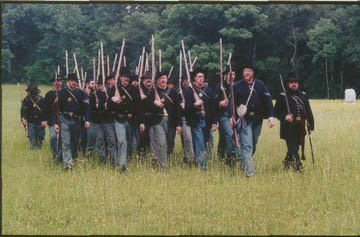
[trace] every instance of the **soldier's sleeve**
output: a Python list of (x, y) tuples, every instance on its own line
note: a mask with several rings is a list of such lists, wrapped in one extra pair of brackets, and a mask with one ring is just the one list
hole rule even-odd
[(90, 112), (89, 99), (86, 93), (82, 91), (81, 90), (82, 94), (82, 101), (84, 108), (85, 121), (88, 122), (90, 122)]
[(195, 105), (194, 107), (195, 100), (192, 89), (190, 88), (188, 88), (185, 92), (185, 111), (192, 111), (196, 110)]
[(24, 101), (26, 100), (22, 100), (21, 103), (21, 107), (20, 112), (21, 120), (24, 119), (26, 119), (25, 109), (26, 110), (25, 102)]
[(41, 110), (40, 113), (40, 117), (41, 121), (47, 121), (48, 119), (48, 114), (46, 113), (45, 106), (45, 98), (41, 97), (39, 101), (39, 106)]
[(263, 95), (263, 101), (265, 108), (265, 118), (274, 117), (274, 109), (272, 101), (272, 98), (270, 93), (264, 84), (263, 85), (263, 90), (264, 88)]
[(172, 98), (174, 102), (175, 122), (176, 126), (182, 126), (181, 117), (181, 112), (180, 99), (178, 94), (176, 90), (174, 89), (171, 90), (172, 97), (170, 98)]
[(314, 119), (311, 107), (309, 101), (308, 96), (304, 93), (306, 92), (303, 92), (306, 99), (305, 100), (305, 104), (306, 114), (309, 126), (310, 131), (311, 130), (314, 130)]
[[(52, 118), (51, 118), (53, 122), (53, 124), (58, 124), (59, 126), (59, 121), (57, 121), (57, 116), (58, 110), (57, 112), (57, 107), (56, 105), (52, 112)], [(58, 100), (60, 100), (56, 103), (59, 103), (59, 110), (60, 110), (61, 94), (59, 90), (58, 95)], [(58, 112), (60, 113), (60, 111)]]
[(274, 109), (274, 113), (276, 117), (277, 118), (281, 121), (283, 121), (284, 120), (287, 113), (285, 110), (285, 103), (284, 105), (285, 97), (285, 93), (281, 92), (283, 93), (279, 93), (279, 95), (277, 96)]
[(115, 95), (115, 87), (114, 87), (112, 88), (108, 91), (108, 98), (107, 103), (110, 110), (113, 110), (115, 106), (114, 102), (110, 99)]
[(145, 123), (144, 106), (144, 102), (141, 98), (140, 93), (140, 89), (139, 89), (135, 87), (133, 89), (134, 92), (133, 93), (135, 103), (135, 110), (136, 116), (140, 124), (144, 124)]

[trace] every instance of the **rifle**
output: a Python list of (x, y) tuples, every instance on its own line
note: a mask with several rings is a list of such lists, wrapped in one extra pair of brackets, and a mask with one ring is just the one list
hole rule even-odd
[(314, 163), (314, 157), (313, 150), (312, 141), (309, 127), (309, 123), (307, 121), (307, 127), (306, 125), (307, 128), (307, 132), (308, 132), (310, 147), (311, 149), (312, 161), (314, 165), (315, 161)]
[(285, 94), (285, 98), (287, 109), (287, 114), (290, 114), (290, 111), (289, 104), (285, 88), (283, 82), (281, 74), (280, 75), (281, 85), (283, 90), (284, 96)]
[[(56, 87), (55, 87), (56, 93), (56, 108), (57, 112), (56, 110), (57, 123), (59, 127), (60, 130), (60, 126), (59, 109), (59, 102), (58, 89), (56, 88), (57, 87), (58, 79), (55, 74)], [(60, 132), (59, 132), (57, 133), (56, 134), (57, 148), (56, 152), (57, 150), (57, 155), (59, 155), (60, 141)]]
[(145, 47), (143, 47), (142, 55), (139, 57), (141, 57), (140, 59), (141, 63), (139, 64), (141, 64), (139, 70), (138, 80), (140, 96), (143, 101), (146, 97), (146, 96), (143, 91), (141, 87), (141, 78), (143, 74), (144, 63), (145, 59)]
[(156, 72), (155, 57), (155, 41), (153, 35), (152, 36), (152, 53), (151, 51), (152, 55), (152, 84), (154, 89), (155, 95), (155, 101), (161, 101), (160, 97), (157, 90), (155, 79)]
[(183, 104), (185, 101), (185, 99), (183, 94), (181, 82), (182, 74), (182, 53), (180, 49), (179, 67), (179, 92), (181, 96), (182, 102)]
[(113, 64), (112, 71), (113, 73), (115, 71), (115, 67), (117, 59), (118, 54), (116, 52), (114, 62)]
[[(102, 76), (104, 88), (104, 90), (106, 97), (106, 101), (109, 100), (108, 99), (108, 95), (105, 82), (105, 74), (104, 63), (104, 59), (103, 44), (101, 40), (101, 62)], [(105, 101), (105, 110), (107, 107), (107, 102), (106, 103)]]
[(96, 68), (95, 64), (96, 66), (95, 58), (93, 58), (93, 80), (95, 83), (95, 88), (94, 93), (96, 101), (96, 108), (98, 108), (98, 104), (99, 100), (97, 94), (97, 89), (96, 74)]
[(107, 76), (111, 75), (110, 74), (110, 66), (109, 55), (107, 55)]
[(67, 50), (65, 51), (66, 57), (66, 77), (67, 77), (69, 72), (68, 59), (68, 51)]
[(223, 55), (222, 44), (222, 40), (220, 37), (220, 87), (223, 93), (224, 100), (228, 101), (228, 96), (227, 98), (226, 92), (224, 88), (223, 81)]
[(167, 79), (169, 79), (171, 75), (173, 70), (173, 66), (171, 66), (171, 68), (167, 77), (169, 78)]
[[(188, 80), (189, 84), (189, 87), (193, 90), (195, 102), (196, 103), (201, 100), (198, 94), (194, 88), (193, 87), (191, 81), (190, 73), (189, 70), (186, 57), (186, 53), (184, 43), (185, 42), (181, 41), (182, 45), (183, 54), (184, 58), (185, 67), (187, 75), (189, 82)], [(201, 106), (201, 113), (205, 113), (204, 105), (202, 103)]]
[(75, 70), (77, 73), (78, 81), (80, 90), (81, 88), (82, 90), (82, 84), (81, 83), (79, 71), (77, 62), (76, 57), (75, 51), (73, 54), (74, 58), (75, 68)]
[(119, 62), (118, 60), (118, 65), (115, 78), (116, 83), (115, 84), (115, 96), (119, 98), (120, 98), (120, 95), (118, 87), (118, 79), (120, 74), (120, 70), (123, 57), (124, 50), (125, 44), (125, 38), (123, 38), (122, 46), (120, 51)]
[[(22, 104), (23, 102), (23, 96), (20, 86), (19, 81), (18, 83), (18, 87), (20, 92), (21, 102)], [(28, 125), (26, 124), (27, 125), (23, 125), (25, 130), (26, 137), (29, 137), (28, 130)]]
[[(231, 100), (231, 114), (233, 122), (235, 123), (235, 109), (234, 96), (234, 92), (233, 88), (234, 84), (234, 81), (231, 76), (230, 80), (230, 90), (231, 96), (230, 94)], [(237, 127), (233, 127), (233, 138), (235, 147), (239, 147), (240, 145), (238, 139)], [(232, 70), (231, 61), (232, 53), (230, 53), (229, 56), (228, 63), (230, 74), (231, 75), (232, 75)]]
[(161, 49), (159, 49), (159, 72), (163, 71), (162, 70), (162, 66), (161, 61), (162, 58), (161, 57)]

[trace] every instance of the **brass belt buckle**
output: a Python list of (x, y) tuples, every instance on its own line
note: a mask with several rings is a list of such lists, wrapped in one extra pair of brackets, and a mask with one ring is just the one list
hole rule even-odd
[(168, 117), (168, 114), (164, 114), (164, 117)]
[(256, 113), (252, 111), (253, 112), (249, 112), (249, 115), (252, 116)]
[(296, 119), (298, 121), (302, 120), (301, 119), (301, 116), (297, 116)]
[(128, 114), (128, 118), (132, 118), (132, 114)]
[(69, 116), (72, 117), (73, 117), (74, 113), (73, 112), (69, 112)]

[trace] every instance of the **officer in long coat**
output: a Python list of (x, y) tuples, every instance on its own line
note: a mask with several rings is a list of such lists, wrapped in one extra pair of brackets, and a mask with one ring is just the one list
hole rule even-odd
[[(313, 115), (307, 94), (303, 91), (299, 90), (299, 80), (294, 75), (290, 75), (286, 81), (287, 89), (279, 94), (276, 100), (275, 109), (275, 116), (279, 119), (281, 124), (280, 131), (280, 135), (281, 139), (285, 139), (288, 151), (283, 162), (285, 170), (288, 170), (291, 165), (297, 172), (303, 168), (298, 151), (300, 146), (304, 147), (306, 131), (306, 126), (308, 126), (308, 132), (311, 133), (314, 129), (314, 120)], [(305, 159), (303, 148), (302, 159)]]

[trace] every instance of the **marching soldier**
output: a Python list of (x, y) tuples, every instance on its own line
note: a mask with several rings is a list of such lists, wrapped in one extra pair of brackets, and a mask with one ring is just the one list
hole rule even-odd
[(21, 111), (20, 110), (21, 117), (21, 121), (23, 125), (28, 127), (28, 133), (30, 144), (30, 149), (41, 148), (45, 135), (45, 128), (47, 124), (46, 121), (46, 117), (44, 113), (44, 98), (40, 95), (41, 91), (38, 89), (37, 85), (30, 84), (26, 90), (28, 92), (28, 96), (26, 96), (22, 102)]
[(169, 125), (169, 112), (175, 119), (174, 124), (178, 125), (179, 122), (176, 110), (178, 105), (178, 100), (173, 97), (177, 97), (175, 91), (171, 90), (173, 99), (165, 92), (167, 85), (167, 74), (163, 73), (159, 74), (156, 82), (160, 87), (159, 89), (152, 85), (151, 78), (151, 72), (146, 72), (144, 75), (144, 85), (146, 89), (144, 91), (146, 98), (142, 102), (145, 115), (143, 122), (140, 126), (147, 128), (149, 134), (150, 148), (152, 155), (152, 163), (155, 164), (157, 163), (161, 172), (166, 170), (167, 145), (167, 141)]
[[(86, 138), (83, 140), (86, 140), (86, 156), (89, 158), (94, 150), (96, 149), (96, 140), (97, 132), (95, 127), (93, 126), (92, 126), (86, 130), (85, 128), (83, 131), (84, 138), (86, 134)], [(96, 84), (94, 80), (90, 80), (90, 76), (89, 79), (85, 82), (87, 82), (87, 86), (85, 88), (85, 92), (89, 98), (90, 100), (90, 95), (95, 94), (96, 92)]]
[(59, 76), (58, 75), (56, 79), (52, 78), (50, 81), (53, 85), (53, 89), (47, 92), (45, 96), (45, 99), (44, 104), (45, 102), (44, 112), (47, 118), (47, 125), (49, 126), (50, 142), (50, 146), (53, 157), (54, 162), (57, 163), (61, 161), (62, 160), (61, 155), (61, 141), (59, 134), (56, 133), (54, 129), (53, 114), (57, 109), (57, 93), (61, 90), (62, 86), (62, 82), (63, 78)]
[(96, 137), (95, 148), (97, 152), (100, 161), (105, 163), (106, 159), (106, 152), (108, 151), (110, 158), (111, 163), (114, 164), (116, 157), (117, 153), (116, 144), (116, 139), (114, 125), (113, 114), (109, 108), (108, 101), (104, 88), (103, 81), (99, 80), (97, 84), (97, 89), (90, 93), (90, 105), (92, 126), (94, 130)]
[(127, 160), (132, 154), (132, 145), (134, 133), (134, 128), (136, 124), (135, 117), (141, 117), (139, 110), (140, 97), (139, 90), (131, 84), (130, 79), (130, 72), (125, 67), (121, 73), (120, 79), (120, 83), (118, 83), (117, 88), (112, 88), (109, 93), (109, 99), (110, 97), (109, 105), (112, 112), (114, 116), (114, 122), (115, 130), (117, 141), (117, 163), (120, 167), (121, 171), (124, 172), (127, 170)]
[(234, 91), (234, 99), (235, 109), (237, 110), (236, 114), (235, 121), (231, 118), (231, 109), (228, 105), (228, 115), (230, 119), (230, 124), (237, 127), (240, 146), (241, 155), (246, 171), (246, 177), (254, 176), (256, 172), (253, 160), (253, 156), (255, 152), (257, 142), (261, 132), (263, 118), (268, 120), (269, 127), (271, 128), (275, 125), (274, 118), (274, 111), (271, 96), (263, 82), (254, 78), (254, 71), (252, 65), (246, 65), (243, 70), (243, 79), (234, 85), (233, 89)]
[(143, 111), (143, 117), (140, 117), (139, 124), (140, 122), (140, 131), (138, 143), (138, 151), (141, 158), (143, 158), (146, 153), (150, 148), (150, 146), (149, 127), (145, 126), (146, 122), (151, 120), (151, 113), (147, 112), (146, 112), (148, 108), (144, 106), (145, 99), (149, 97), (152, 91), (151, 89), (152, 87), (152, 82), (151, 78), (152, 76), (152, 72), (150, 71), (146, 71), (142, 77), (140, 79), (142, 80), (140, 84), (140, 86), (142, 90), (144, 98), (141, 98), (141, 102), (140, 104), (141, 108)]
[(181, 115), (181, 110), (179, 98), (177, 91), (173, 87), (169, 87), (167, 72), (159, 72), (156, 80), (157, 86), (157, 90), (161, 101), (163, 105), (163, 112), (165, 122), (167, 119), (167, 129), (166, 133), (167, 147), (167, 154), (168, 156), (172, 154), (174, 149), (175, 143), (175, 137), (176, 133), (180, 134), (182, 130)]
[[(306, 120), (307, 122), (309, 135), (314, 129), (314, 120), (307, 94), (303, 91), (299, 90), (299, 80), (294, 75), (290, 75), (286, 80), (287, 90), (279, 94), (276, 100), (275, 109), (275, 115), (280, 121), (280, 135), (281, 139), (285, 139), (288, 151), (283, 163), (285, 170), (288, 170), (292, 166), (296, 171), (300, 171), (303, 167), (298, 152), (300, 144), (302, 147), (302, 159), (305, 160), (304, 152), (304, 148), (306, 132)], [(289, 112), (287, 109), (287, 104), (288, 102)]]
[(216, 117), (214, 109), (214, 98), (212, 89), (204, 86), (204, 81), (205, 77), (203, 71), (198, 71), (193, 74), (194, 76), (194, 83), (193, 88), (188, 88), (185, 93), (185, 109), (186, 119), (189, 124), (191, 128), (192, 140), (196, 159), (198, 166), (201, 170), (206, 170), (206, 150), (209, 145), (210, 138), (210, 134), (211, 130), (215, 131), (217, 128), (216, 121)]
[(78, 155), (78, 150), (79, 138), (81, 131), (81, 116), (85, 116), (85, 123), (84, 125), (86, 129), (90, 127), (90, 116), (89, 101), (87, 95), (81, 89), (77, 88), (78, 84), (78, 80), (75, 74), (71, 73), (72, 74), (68, 74), (68, 79), (67, 86), (59, 91), (59, 106), (60, 120), (59, 122), (55, 120), (56, 115), (53, 116), (54, 126), (55, 131), (58, 132), (61, 130), (61, 136), (63, 157), (64, 169), (68, 170), (73, 168), (75, 164), (75, 160)]
[(182, 87), (180, 91), (178, 92), (181, 99), (180, 98), (181, 116), (182, 127), (181, 136), (181, 140), (184, 154), (184, 158), (183, 159), (184, 163), (192, 164), (195, 163), (195, 157), (192, 139), (191, 132), (191, 128), (187, 122), (186, 120), (185, 113), (185, 102), (184, 93), (188, 88), (189, 87), (188, 80), (190, 79), (186, 79), (182, 78)]
[(229, 103), (230, 93), (230, 89), (231, 80), (236, 79), (229, 73), (231, 73), (227, 67), (223, 74), (224, 78), (223, 85), (224, 88), (221, 88), (221, 83), (217, 86), (215, 99), (216, 111), (219, 124), (219, 134), (218, 151), (218, 155), (221, 160), (225, 158), (225, 162), (230, 166), (234, 166), (236, 159), (240, 156), (240, 152), (239, 148), (235, 147), (233, 136), (233, 130), (229, 122), (227, 108)]

